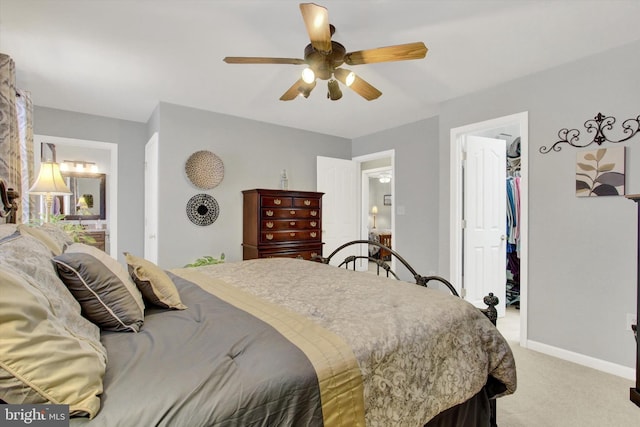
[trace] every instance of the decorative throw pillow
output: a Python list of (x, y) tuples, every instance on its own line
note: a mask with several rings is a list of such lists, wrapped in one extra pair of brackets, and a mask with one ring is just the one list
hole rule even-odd
[(40, 404), (45, 403), (69, 405), (70, 415), (95, 417), (100, 408), (100, 396), (103, 391), (102, 381), (106, 367), (105, 359), (97, 354), (90, 343), (71, 334), (55, 315), (46, 296), (10, 267), (0, 266), (0, 337), (0, 390), (3, 390), (2, 399), (11, 404)]
[(176, 286), (168, 275), (159, 267), (153, 263), (144, 259), (125, 252), (124, 255), (128, 266), (129, 274), (145, 299), (152, 304), (164, 308), (180, 309), (180, 310), (188, 308), (182, 302)]
[(37, 227), (31, 227), (24, 224), (20, 224), (17, 228), (21, 234), (25, 235), (29, 235), (36, 238), (44, 244), (52, 253), (55, 256), (62, 254), (67, 244), (61, 243), (60, 239), (57, 239), (47, 228)]
[[(9, 267), (23, 278), (32, 286), (40, 291), (47, 299), (53, 313), (69, 332), (75, 336), (90, 343), (100, 357), (106, 360), (106, 351), (100, 340), (100, 332), (98, 327), (81, 315), (81, 309), (79, 304), (58, 276), (56, 269), (52, 261), (52, 253), (41, 241), (29, 235), (24, 235), (17, 231), (12, 235), (0, 239), (0, 265)], [(0, 299), (4, 298), (0, 293)]]
[(145, 307), (142, 297), (140, 293), (128, 274), (127, 269), (115, 259), (113, 258), (105, 252), (93, 246), (82, 243), (74, 243), (66, 249), (65, 253), (85, 253), (91, 255), (102, 263), (114, 273), (124, 284), (131, 293), (140, 309), (143, 313)]
[(140, 293), (122, 265), (105, 253), (94, 247), (79, 243), (75, 243), (69, 247), (65, 253), (53, 258), (60, 277), (80, 304), (83, 315), (104, 330), (137, 332), (144, 321), (144, 304)]

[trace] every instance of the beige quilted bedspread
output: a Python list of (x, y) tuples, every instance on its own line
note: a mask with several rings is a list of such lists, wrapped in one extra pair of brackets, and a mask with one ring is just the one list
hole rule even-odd
[(507, 342), (482, 313), (467, 302), (438, 290), (428, 289), (417, 285), (303, 260), (274, 258), (221, 264), (199, 268), (200, 272), (219, 279), (304, 316), (341, 337), (353, 350), (363, 377), (366, 422), (368, 426), (421, 426), (438, 413), (470, 398), (482, 388), (489, 373), (507, 385), (507, 394), (514, 393), (516, 386), (515, 361)]

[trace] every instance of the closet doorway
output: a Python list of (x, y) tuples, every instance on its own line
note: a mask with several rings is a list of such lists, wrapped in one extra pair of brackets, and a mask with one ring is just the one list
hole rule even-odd
[[(518, 241), (519, 269), (519, 306), (518, 315), (519, 331), (513, 339), (518, 340), (521, 346), (526, 347), (527, 335), (527, 287), (528, 203), (528, 112), (516, 114), (452, 129), (450, 135), (450, 183), (451, 187), (450, 214), (450, 235), (451, 239), (450, 254), (450, 276), (454, 282), (461, 285), (461, 294), (466, 293), (472, 295), (479, 291), (466, 286), (474, 286), (475, 281), (465, 280), (465, 267), (471, 260), (465, 258), (465, 225), (474, 222), (474, 218), (465, 218), (465, 215), (473, 215), (474, 210), (465, 205), (465, 200), (473, 200), (472, 187), (465, 188), (465, 157), (468, 144), (473, 142), (472, 136), (506, 140), (507, 158), (512, 144), (519, 136), (519, 207)], [(502, 267), (482, 260), (476, 260), (483, 264), (482, 268), (500, 268), (511, 267), (507, 261), (507, 252), (508, 232), (499, 237), (503, 240), (501, 245)], [(500, 293), (507, 291), (507, 296), (513, 298), (508, 287), (509, 283), (505, 280), (500, 289)], [(505, 270), (493, 273), (489, 273), (487, 277), (496, 276), (504, 276)], [(496, 184), (503, 186), (500, 190), (504, 193), (507, 183), (502, 181)], [(512, 273), (508, 272), (508, 278), (513, 279)], [(506, 172), (508, 162), (503, 165)], [(515, 312), (509, 310), (510, 316)], [(504, 216), (508, 215), (505, 209)]]

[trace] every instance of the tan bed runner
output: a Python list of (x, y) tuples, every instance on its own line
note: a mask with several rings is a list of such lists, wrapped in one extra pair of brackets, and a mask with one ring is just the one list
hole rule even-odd
[(316, 371), (320, 388), (323, 416), (325, 426), (364, 426), (364, 407), (362, 379), (359, 367), (351, 349), (341, 338), (302, 316), (256, 297), (248, 293), (192, 269), (174, 269), (173, 273), (198, 285), (206, 291), (262, 320), (273, 327), (291, 342), (304, 352)]

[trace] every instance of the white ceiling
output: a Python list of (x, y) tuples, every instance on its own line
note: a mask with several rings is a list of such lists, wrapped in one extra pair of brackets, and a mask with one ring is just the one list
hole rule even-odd
[(501, 0), (345, 1), (317, 0), (329, 10), (330, 22), (337, 27), (333, 39), (342, 43), (350, 51), (421, 41), (430, 49), (425, 59), (410, 61), (352, 66), (353, 71), (384, 93), (378, 100), (368, 101), (343, 87), (344, 97), (338, 101), (327, 100), (325, 82), (320, 82), (309, 98), (285, 102), (278, 99), (299, 77), (302, 65), (234, 65), (222, 62), (224, 56), (259, 56), (303, 58), (303, 49), (309, 42), (297, 1), (137, 0), (0, 0), (0, 51), (15, 59), (18, 87), (31, 91), (36, 105), (136, 121), (146, 122), (159, 101), (163, 101), (327, 134), (353, 138), (436, 115), (440, 102), (562, 64), (640, 39), (640, 0)]

